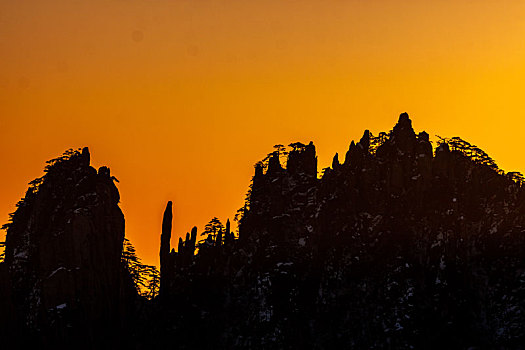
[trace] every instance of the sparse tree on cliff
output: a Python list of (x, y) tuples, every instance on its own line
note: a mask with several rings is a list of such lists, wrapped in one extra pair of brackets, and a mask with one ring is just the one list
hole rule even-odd
[(277, 152), (278, 154), (279, 155), (284, 154), (286, 155), (288, 153), (285, 146), (281, 144), (278, 144), (273, 146), (273, 148), (276, 150), (273, 152)]
[(476, 163), (484, 165), (488, 167), (501, 174), (505, 173), (497, 166), (495, 161), (484, 151), (478, 147), (459, 137), (446, 138), (437, 136), (440, 144), (446, 143), (452, 151), (458, 151)]
[(295, 142), (290, 144), (289, 143), (289, 147), (291, 147), (293, 151), (303, 151), (305, 149), (306, 145), (300, 142)]
[(275, 150), (275, 151), (269, 154), (268, 157), (268, 158), (273, 154), (277, 154), (278, 157), (281, 164), (282, 164), (285, 162), (286, 158), (289, 153), (284, 145), (280, 144), (278, 144), (273, 146), (273, 147)]
[(213, 217), (205, 226), (204, 230), (201, 234), (201, 236), (206, 236), (211, 235), (211, 237), (215, 239), (219, 231), (223, 231), (224, 227), (222, 223), (217, 217)]
[(388, 134), (385, 132), (380, 132), (377, 137), (372, 134), (373, 133), (369, 133), (370, 139), (370, 153), (374, 154), (377, 150), (377, 148), (384, 144), (388, 139)]
[(151, 300), (155, 298), (158, 295), (160, 286), (160, 274), (156, 266), (146, 265), (147, 267), (147, 287), (145, 291), (144, 296)]
[(125, 268), (131, 276), (133, 283), (138, 294), (149, 299), (153, 299), (158, 293), (160, 285), (160, 275), (158, 270), (155, 266), (142, 264), (141, 260), (136, 254), (136, 250), (129, 240), (126, 237), (124, 240), (121, 260)]
[[(285, 161), (287, 156), (289, 153), (284, 145), (280, 144), (278, 144), (273, 146), (274, 150), (266, 155), (266, 156), (262, 161), (261, 163), (263, 168), (267, 168), (269, 160), (274, 156), (277, 156), (281, 164)], [(298, 147), (300, 143), (296, 143)]]
[(136, 255), (136, 251), (134, 247), (126, 237), (124, 240), (121, 260), (124, 266), (130, 275), (137, 290), (139, 293), (141, 290), (141, 288), (145, 287), (145, 277), (143, 273), (142, 274), (144, 265), (141, 262), (140, 258)]

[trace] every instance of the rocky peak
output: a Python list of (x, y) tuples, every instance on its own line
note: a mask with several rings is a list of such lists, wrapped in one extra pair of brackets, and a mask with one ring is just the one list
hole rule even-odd
[[(44, 176), (31, 182), (31, 186), (26, 195), (20, 202), (7, 229), (6, 244), (6, 262), (12, 287), (13, 303), (18, 318), (14, 321), (18, 330), (27, 332), (37, 339), (44, 337), (63, 340), (69, 337), (67, 332), (57, 338), (51, 335), (65, 330), (64, 325), (68, 324), (75, 329), (84, 329), (88, 332), (104, 334), (122, 321), (122, 305), (119, 301), (125, 289), (122, 284), (121, 255), (124, 237), (124, 217), (118, 205), (119, 198), (118, 191), (109, 175), (109, 169), (103, 166), (98, 172), (89, 165), (90, 157), (88, 147), (80, 151), (69, 150), (63, 156), (48, 162)], [(85, 339), (90, 344), (94, 339)]]
[(398, 122), (394, 127), (391, 136), (389, 140), (392, 146), (398, 150), (402, 154), (412, 154), (416, 140), (416, 136), (414, 131), (412, 127), (412, 122), (407, 113), (402, 113), (399, 118)]
[[(525, 193), (520, 173), (503, 173), (487, 155), (458, 138), (443, 139), (434, 155), (427, 132), (415, 133), (408, 115), (402, 114), (391, 132), (375, 137), (367, 130), (357, 144), (351, 143), (342, 167), (336, 153), (332, 168), (320, 180), (315, 176), (317, 161), (313, 144), (292, 143), (286, 169), (282, 168), (277, 151), (269, 159), (266, 175), (262, 162), (256, 165), (252, 191), (241, 212), (238, 240), (231, 231), (229, 220), (217, 235), (201, 242), (195, 255), (197, 227), (179, 241), (177, 252), (170, 247), (173, 203), (168, 202), (162, 220), (161, 247), (161, 289), (159, 298), (141, 308), (136, 327), (128, 329), (129, 348), (161, 348), (176, 345), (182, 348), (286, 348), (427, 349), (463, 348), (522, 349), (525, 338)], [(118, 214), (118, 192), (106, 167), (97, 172), (86, 164), (85, 154), (76, 152), (50, 167), (46, 178), (35, 182), (20, 205), (8, 230), (6, 264), (0, 264), (0, 279), (8, 266), (10, 283), (0, 285), (0, 295), (14, 299), (16, 308), (0, 308), (20, 317), (34, 333), (41, 332), (33, 325), (45, 325), (47, 331), (65, 332), (84, 346), (82, 335), (68, 333), (71, 327), (103, 335), (124, 313), (111, 307), (115, 301), (114, 267), (114, 247), (123, 231), (123, 219)], [(108, 321), (101, 326), (93, 325), (92, 319)], [(73, 311), (78, 318), (64, 317)]]
[(316, 177), (317, 175), (317, 160), (315, 147), (312, 141), (306, 146), (297, 143), (291, 145), (295, 145), (295, 148), (290, 151), (288, 156), (287, 165), (287, 172), (292, 175), (297, 174), (302, 174), (307, 176)]
[(358, 144), (360, 146), (364, 153), (368, 153), (370, 145), (370, 134), (369, 130), (365, 130), (364, 134), (363, 135)]
[(80, 159), (81, 157), (81, 165), (85, 167), (90, 165), (90, 155), (89, 148), (87, 147), (82, 148)]
[(338, 154), (339, 153), (336, 153), (333, 158), (332, 163), (332, 169), (337, 169), (340, 165)]
[(172, 201), (168, 201), (166, 208), (163, 215), (161, 241), (160, 256), (161, 262), (165, 258), (170, 251), (170, 245), (172, 226)]
[[(345, 156), (345, 160), (343, 164), (346, 168), (359, 168), (362, 164), (364, 160), (368, 155), (370, 150), (371, 135), (369, 130), (365, 130), (360, 140), (357, 144), (352, 140), (350, 144), (349, 148)], [(336, 163), (334, 168), (334, 161), (331, 168), (335, 170), (337, 167)]]
[[(166, 279), (171, 273), (171, 268), (170, 249), (171, 251), (170, 245), (172, 229), (172, 201), (168, 201), (166, 208), (163, 215), (162, 224), (161, 240), (160, 251), (160, 264), (161, 272), (160, 289), (159, 293), (162, 298), (165, 294), (167, 284)], [(181, 244), (179, 242), (179, 250)]]
[(269, 176), (276, 176), (280, 174), (283, 170), (283, 169), (280, 163), (279, 154), (276, 152), (270, 156), (268, 163), (268, 166), (266, 175)]
[(352, 161), (352, 158), (356, 158), (357, 157), (359, 152), (358, 151), (356, 147), (355, 142), (352, 140), (349, 147), (348, 151), (346, 152), (345, 159), (343, 165), (347, 166), (351, 166), (350, 165)]

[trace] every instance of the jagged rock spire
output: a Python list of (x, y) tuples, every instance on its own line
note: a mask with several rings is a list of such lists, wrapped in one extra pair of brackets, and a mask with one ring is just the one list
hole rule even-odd
[(191, 231), (190, 247), (191, 247), (192, 253), (192, 255), (195, 249), (197, 234), (197, 228), (198, 227), (194, 226)]
[(432, 150), (432, 145), (429, 140), (429, 134), (423, 131), (418, 134), (417, 138), (418, 142), (417, 149), (417, 155), (419, 159), (423, 154), (425, 157), (432, 158), (433, 151)]
[(350, 144), (349, 148), (345, 156), (345, 160), (343, 164), (347, 166), (350, 164), (351, 155), (355, 152), (355, 148), (356, 148), (355, 142), (352, 140)]
[(224, 243), (226, 244), (230, 242), (231, 241), (230, 226), (230, 221), (231, 220), (227, 219), (225, 230)]
[(400, 132), (404, 131), (415, 135), (412, 125), (412, 122), (407, 113), (406, 112), (401, 114), (396, 124), (393, 129), (393, 135), (399, 134)]
[(400, 151), (404, 154), (408, 153), (410, 154), (415, 151), (416, 139), (416, 135), (414, 131), (412, 126), (412, 122), (409, 117), (407, 113), (402, 113), (399, 118), (398, 123), (393, 127), (392, 135), (389, 141)]
[(346, 153), (344, 165), (354, 167), (359, 167), (362, 163), (365, 156), (368, 152), (369, 146), (369, 133), (366, 131), (361, 140), (357, 145), (352, 141), (349, 148), (348, 152)]
[[(170, 254), (170, 245), (172, 226), (172, 201), (168, 201), (166, 208), (163, 215), (162, 228), (161, 238), (160, 255), (160, 267), (161, 273), (159, 294), (162, 296), (166, 293), (170, 272), (172, 268), (169, 260)], [(179, 251), (180, 247), (181, 242), (179, 242)]]
[(340, 166), (340, 163), (338, 157), (338, 153), (336, 153), (333, 158), (332, 165), (332, 169), (335, 169)]
[(223, 235), (222, 229), (219, 229), (219, 231), (217, 235), (216, 242), (216, 246), (220, 246), (222, 245)]
[(407, 113), (406, 112), (401, 114), (396, 124), (393, 129), (393, 137), (405, 135), (415, 136), (415, 133), (412, 126), (412, 122)]
[(90, 164), (90, 154), (89, 149), (88, 147), (84, 147), (81, 152), (82, 165), (87, 166), (91, 165)]
[(178, 252), (181, 253), (182, 253), (184, 247), (184, 243), (181, 236), (180, 238), (179, 236), (178, 247)]
[(315, 146), (311, 140), (308, 145), (306, 145), (299, 143), (294, 144), (303, 146), (290, 151), (287, 162), (287, 170), (289, 174), (304, 174), (313, 177), (317, 177), (317, 160)]
[(365, 130), (363, 135), (360, 141), (359, 140), (359, 144), (366, 154), (367, 153), (368, 153), (370, 145), (370, 132), (369, 130)]
[(283, 169), (280, 163), (279, 156), (276, 152), (270, 156), (268, 163), (267, 175), (272, 175), (281, 172)]
[(161, 238), (160, 257), (161, 269), (164, 261), (165, 262), (169, 254), (170, 250), (170, 245), (172, 226), (172, 201), (168, 201), (163, 217)]

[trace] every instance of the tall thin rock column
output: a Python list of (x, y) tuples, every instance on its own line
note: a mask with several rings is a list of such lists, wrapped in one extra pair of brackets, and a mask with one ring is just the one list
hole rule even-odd
[(161, 238), (160, 255), (160, 268), (161, 272), (160, 285), (160, 289), (159, 293), (161, 296), (166, 293), (167, 283), (169, 280), (170, 271), (172, 267), (170, 261), (170, 245), (172, 226), (172, 202), (168, 201), (163, 217)]

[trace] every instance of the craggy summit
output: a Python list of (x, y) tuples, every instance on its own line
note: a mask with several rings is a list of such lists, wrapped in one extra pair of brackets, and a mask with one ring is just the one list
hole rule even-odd
[(238, 235), (216, 218), (205, 228), (203, 239), (198, 241), (197, 227), (179, 241), (177, 251), (171, 248), (172, 205), (169, 201), (163, 218), (160, 253), (160, 292), (146, 299), (121, 258), (124, 238), (123, 216), (118, 207), (118, 192), (106, 167), (97, 172), (90, 167), (87, 149), (66, 158), (55, 176), (48, 172), (35, 191), (30, 189), (7, 226), (6, 259), (0, 266), (2, 304), (0, 310), (7, 310), (10, 335), (28, 335), (27, 340), (39, 344), (78, 344), (90, 348), (108, 344), (146, 348), (305, 348), (398, 349), (487, 348), (522, 349), (525, 339), (525, 192), (521, 173), (503, 173), (485, 152), (459, 138), (441, 138), (435, 152), (426, 132), (415, 133), (408, 115), (403, 112), (392, 131), (374, 136), (367, 130), (359, 142), (351, 143), (342, 164), (336, 153), (330, 168), (324, 169), (319, 179), (315, 145), (294, 143), (287, 152), (282, 145), (257, 165), (244, 207), (238, 211)]

